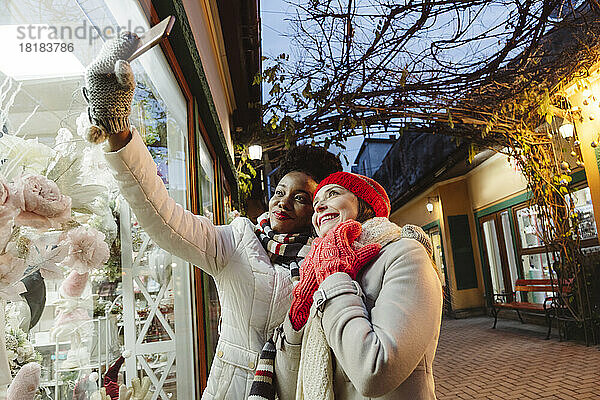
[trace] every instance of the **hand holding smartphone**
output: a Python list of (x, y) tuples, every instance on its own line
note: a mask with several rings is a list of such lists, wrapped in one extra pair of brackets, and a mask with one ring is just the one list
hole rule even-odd
[(171, 31), (175, 21), (175, 16), (169, 16), (146, 32), (141, 36), (138, 48), (134, 52), (128, 59), (127, 61), (130, 62), (149, 50), (169, 35)]

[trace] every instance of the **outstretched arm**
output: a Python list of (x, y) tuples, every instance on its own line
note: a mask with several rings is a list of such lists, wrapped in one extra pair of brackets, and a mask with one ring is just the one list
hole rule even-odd
[(178, 204), (170, 197), (162, 180), (157, 173), (157, 167), (139, 134), (134, 130), (130, 141), (118, 151), (105, 153), (105, 157), (112, 170), (121, 192), (131, 207), (142, 227), (161, 248), (186, 260), (200, 267), (213, 276), (217, 276), (237, 246), (240, 239), (231, 226), (216, 226), (206, 217), (195, 215)]
[(121, 190), (143, 228), (160, 247), (204, 269), (213, 276), (217, 276), (235, 249), (237, 241), (231, 227), (216, 227), (206, 218), (194, 215), (176, 203), (169, 195), (157, 172), (156, 165), (137, 131), (130, 129), (129, 118), (135, 85), (134, 75), (129, 64), (126, 60), (136, 48), (139, 40), (135, 34), (125, 32), (105, 43), (97, 57), (86, 69), (86, 86), (83, 91), (85, 98), (88, 102), (88, 114), (92, 125), (88, 130), (88, 140), (98, 143), (108, 139), (110, 152), (105, 155)]

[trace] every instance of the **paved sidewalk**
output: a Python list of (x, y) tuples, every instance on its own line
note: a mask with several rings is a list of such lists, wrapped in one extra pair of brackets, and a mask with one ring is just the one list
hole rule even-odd
[(466, 399), (600, 399), (600, 346), (587, 346), (570, 341), (561, 342), (555, 337), (545, 341), (545, 328), (521, 323), (515, 321), (499, 320), (496, 330), (491, 329), (493, 319), (486, 317), (456, 320), (443, 319), (440, 339), (434, 367), (438, 400)]

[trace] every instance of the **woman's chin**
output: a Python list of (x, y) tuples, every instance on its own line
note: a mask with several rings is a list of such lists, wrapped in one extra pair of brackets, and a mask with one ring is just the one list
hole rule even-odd
[(295, 233), (295, 226), (294, 221), (290, 219), (286, 220), (281, 220), (271, 216), (270, 221), (271, 229), (277, 233), (285, 234), (290, 233)]
[(324, 222), (318, 230), (319, 237), (324, 237), (328, 232), (330, 230), (336, 226), (339, 222), (340, 221), (336, 218), (330, 222)]

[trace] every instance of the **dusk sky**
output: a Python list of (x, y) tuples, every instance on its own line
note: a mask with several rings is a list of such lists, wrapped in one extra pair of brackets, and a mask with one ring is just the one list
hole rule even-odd
[[(262, 0), (260, 5), (261, 9), (262, 35), (262, 53), (266, 56), (272, 56), (284, 53), (294, 55), (293, 50), (290, 45), (290, 39), (285, 35), (291, 33), (289, 18), (293, 13), (294, 7), (284, 0)], [(358, 136), (353, 138), (348, 139), (345, 152), (347, 156), (349, 163), (352, 164), (359, 150), (362, 143), (362, 136)], [(345, 165), (345, 160), (341, 158), (345, 170), (350, 170), (350, 165)], [(332, 146), (330, 150), (336, 154), (340, 150)], [(268, 96), (267, 92), (263, 91), (263, 96)]]

